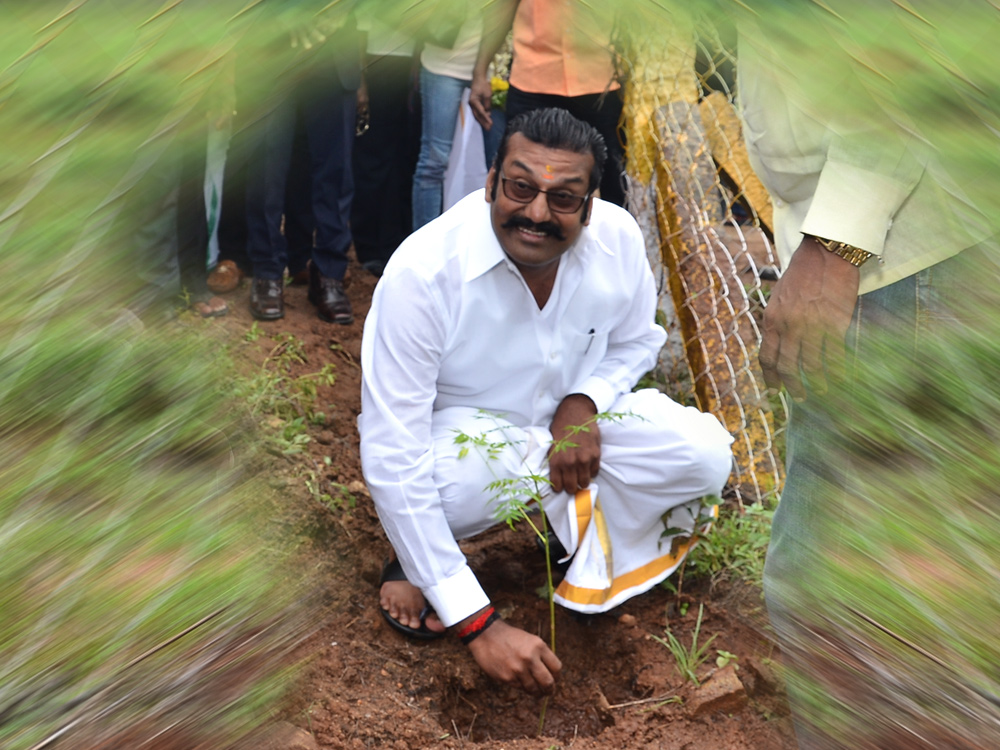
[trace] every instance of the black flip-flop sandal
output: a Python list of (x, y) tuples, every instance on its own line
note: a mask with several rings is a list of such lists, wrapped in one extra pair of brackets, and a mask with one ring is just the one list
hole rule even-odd
[[(392, 628), (405, 635), (416, 640), (435, 640), (445, 636), (446, 632), (433, 632), (426, 627), (425, 620), (428, 615), (434, 612), (433, 608), (426, 606), (420, 614), (421, 626), (418, 630), (403, 624), (391, 616), (387, 610), (380, 607), (381, 614)], [(393, 558), (384, 563), (380, 577), (379, 586), (389, 581), (407, 581), (406, 577), (397, 558)]]

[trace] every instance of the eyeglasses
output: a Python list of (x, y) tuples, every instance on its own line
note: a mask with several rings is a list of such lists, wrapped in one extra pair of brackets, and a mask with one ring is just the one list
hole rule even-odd
[(545, 194), (549, 209), (554, 212), (569, 214), (577, 212), (591, 195), (580, 196), (563, 191), (549, 191), (538, 188), (522, 180), (508, 178), (501, 173), (500, 178), (502, 183), (504, 195), (509, 199), (518, 203), (529, 204), (541, 193)]

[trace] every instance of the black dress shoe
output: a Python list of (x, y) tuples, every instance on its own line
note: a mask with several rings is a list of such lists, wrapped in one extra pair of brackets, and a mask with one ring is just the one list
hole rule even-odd
[(310, 268), (309, 301), (316, 306), (319, 318), (325, 321), (345, 325), (351, 324), (353, 320), (352, 308), (341, 281), (320, 275), (316, 265), (312, 264)]
[(251, 287), (250, 302), (250, 309), (253, 317), (262, 320), (275, 320), (284, 317), (283, 288), (283, 281), (279, 279), (271, 279), (255, 278)]

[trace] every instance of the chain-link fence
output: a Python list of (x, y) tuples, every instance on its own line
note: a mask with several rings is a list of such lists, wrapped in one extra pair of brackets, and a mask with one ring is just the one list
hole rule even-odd
[(622, 50), (628, 75), (624, 112), (631, 207), (647, 237), (647, 250), (659, 284), (660, 306), (671, 342), (661, 355), (660, 374), (676, 397), (717, 415), (735, 437), (736, 466), (730, 488), (737, 503), (769, 500), (780, 492), (783, 474), (783, 432), (787, 408), (781, 397), (768, 397), (757, 362), (760, 317), (767, 299), (768, 282), (776, 277), (777, 261), (771, 242), (771, 206), (765, 190), (750, 168), (734, 103), (735, 31), (728, 32), (705, 19), (686, 21), (646, 28), (637, 22), (622, 28)]

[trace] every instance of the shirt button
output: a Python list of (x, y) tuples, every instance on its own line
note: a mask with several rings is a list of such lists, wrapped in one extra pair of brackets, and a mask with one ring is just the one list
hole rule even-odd
[(550, 355), (550, 360), (556, 360), (558, 357), (558, 352), (552, 352)]

